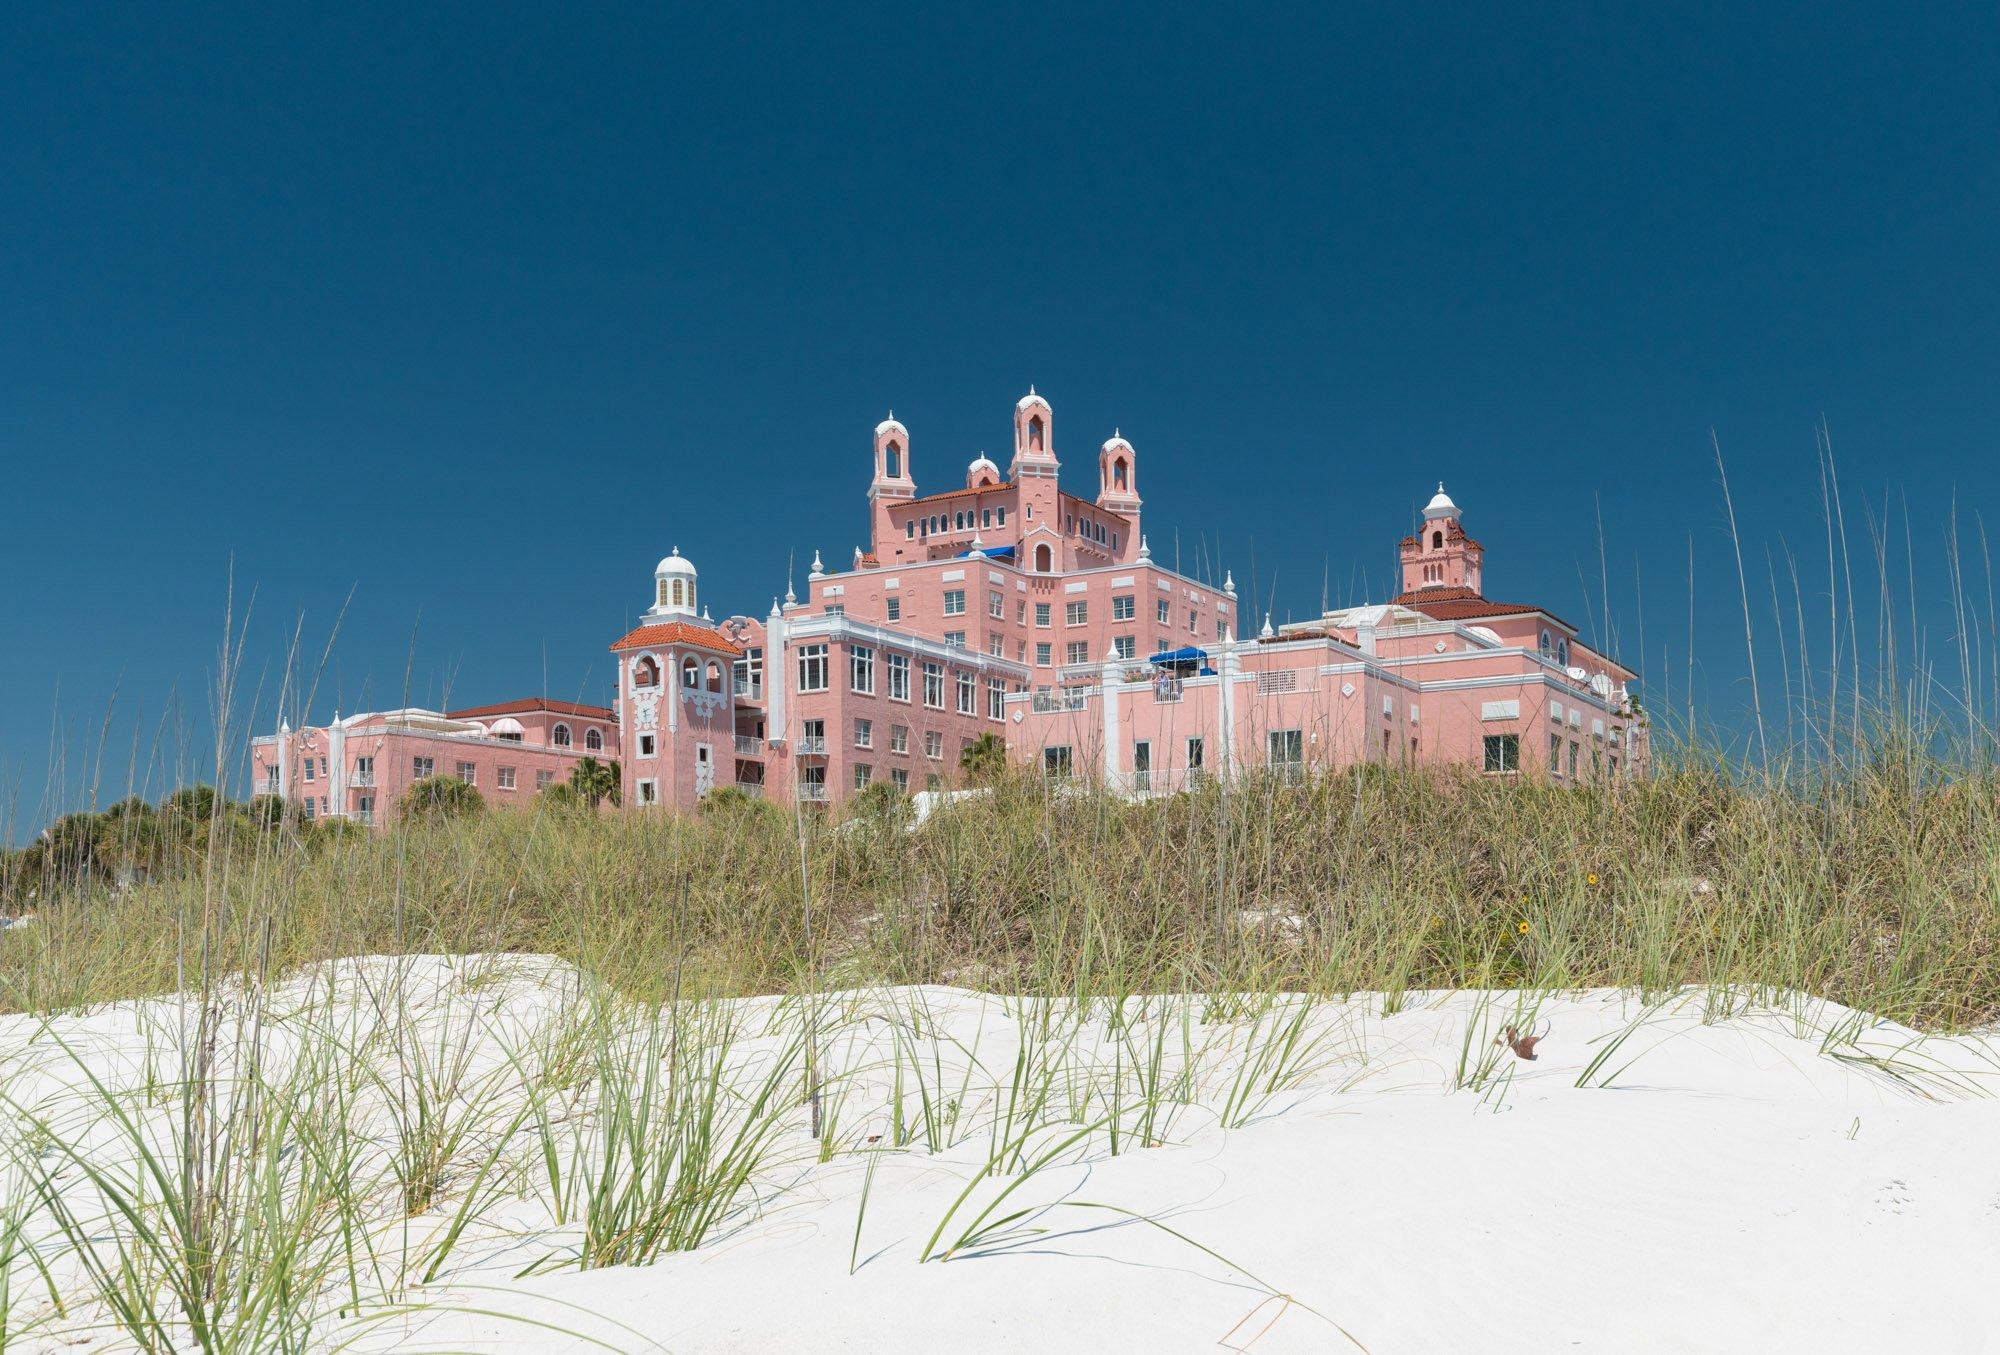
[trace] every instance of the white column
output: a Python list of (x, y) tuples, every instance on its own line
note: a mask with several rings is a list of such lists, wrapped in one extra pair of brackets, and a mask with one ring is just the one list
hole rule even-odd
[(671, 733), (677, 730), (677, 726), (681, 676), (677, 652), (670, 649), (667, 653), (667, 664), (668, 676), (665, 685), (668, 700), (667, 723), (667, 731)]
[(1100, 671), (1100, 695), (1102, 710), (1102, 775), (1106, 788), (1121, 792), (1124, 788), (1120, 767), (1121, 759), (1118, 684), (1121, 680), (1121, 667), (1114, 647), (1107, 652)]
[(278, 788), (276, 793), (281, 797), (289, 797), (291, 788), (290, 775), (290, 745), (291, 731), (288, 721), (281, 720), (278, 733), (277, 749)]
[(789, 736), (785, 721), (787, 688), (784, 650), (786, 622), (775, 601), (767, 619), (764, 676), (767, 717), (766, 734), (768, 739), (788, 740)]
[(1237, 654), (1232, 629), (1224, 636), (1219, 674), (1219, 744), (1221, 774), (1226, 781), (1233, 778), (1236, 767), (1235, 732), (1235, 679), (1241, 668), (1240, 659)]
[(330, 813), (334, 816), (346, 817), (344, 752), (345, 732), (341, 717), (336, 709), (334, 721), (328, 728)]

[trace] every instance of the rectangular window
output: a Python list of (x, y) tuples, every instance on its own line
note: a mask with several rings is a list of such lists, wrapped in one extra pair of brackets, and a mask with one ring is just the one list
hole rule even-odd
[(497, 785), (500, 790), (513, 790), (517, 788), (516, 777), (516, 769), (512, 767), (499, 767), (497, 771)]
[(433, 758), (420, 756), (413, 758), (413, 778), (419, 780), (431, 777), (435, 774), (435, 763)]
[(853, 769), (853, 783), (856, 790), (864, 789), (869, 785), (872, 778), (872, 767), (865, 763), (855, 763)]
[(650, 779), (641, 779), (636, 782), (639, 802), (644, 805), (654, 804), (658, 802), (657, 781)]
[(1197, 736), (1188, 738), (1186, 742), (1186, 763), (1188, 775), (1188, 784), (1191, 789), (1199, 787), (1202, 778), (1205, 753), (1205, 739)]
[(1036, 656), (1035, 661), (1037, 666), (1046, 667), (1050, 666), (1052, 662), (1052, 644), (1047, 642), (1036, 643)]
[(1074, 641), (1068, 643), (1066, 647), (1066, 663), (1072, 665), (1084, 664), (1089, 661), (1088, 642), (1082, 641)]
[(1579, 751), (1580, 745), (1576, 742), (1572, 741), (1569, 745), (1567, 765), (1567, 775), (1572, 779), (1577, 777), (1579, 769)]
[(892, 754), (907, 755), (909, 748), (909, 730), (907, 726), (899, 725), (892, 725), (890, 733), (890, 750)]
[(643, 758), (653, 758), (656, 754), (656, 736), (651, 733), (640, 733), (638, 737), (638, 755)]
[(955, 691), (957, 712), (964, 715), (972, 715), (976, 713), (976, 679), (972, 673), (961, 672), (956, 675)]
[(829, 685), (828, 660), (828, 646), (824, 642), (801, 646), (798, 657), (799, 691), (804, 692), (826, 691)]
[(1088, 605), (1086, 600), (1069, 601), (1066, 605), (1066, 625), (1071, 627), (1087, 624), (1088, 616)]
[(944, 735), (938, 731), (927, 731), (925, 735), (925, 754), (927, 758), (934, 760), (942, 760), (944, 753)]
[(468, 785), (476, 785), (476, 766), (473, 762), (461, 761), (456, 764), (456, 773), (459, 780)]
[(1072, 749), (1068, 746), (1051, 746), (1044, 748), (1044, 770), (1046, 776), (1056, 779), (1068, 778), (1072, 768)]
[(910, 660), (908, 655), (897, 653), (890, 653), (887, 657), (888, 687), (888, 696), (891, 700), (905, 702), (910, 701)]
[(905, 768), (897, 767), (891, 769), (890, 776), (892, 785), (899, 791), (907, 791), (909, 780), (909, 771)]
[(752, 699), (762, 699), (763, 653), (761, 647), (750, 647), (733, 665), (735, 696)]
[(925, 782), (927, 790), (935, 791), (941, 788), (942, 778), (939, 773), (933, 771), (926, 774)]
[(965, 647), (967, 634), (964, 630), (946, 631), (943, 639), (947, 645), (961, 648)]
[(1548, 770), (1551, 774), (1560, 776), (1562, 770), (1561, 766), (1563, 743), (1563, 739), (1559, 734), (1551, 733), (1548, 737), (1549, 741), (1548, 762)]
[(1151, 790), (1150, 764), (1151, 754), (1150, 741), (1135, 741), (1133, 760), (1133, 789), (1144, 792)]
[(990, 719), (999, 720), (1004, 719), (1005, 682), (1001, 679), (987, 679), (987, 714)]
[(317, 779), (315, 770), (316, 760), (312, 757), (306, 757), (303, 761), (303, 780), (307, 783), (312, 783)]
[(817, 755), (826, 753), (825, 723), (824, 719), (809, 719), (801, 721), (801, 733), (799, 753), (804, 754)]
[(1227, 636), (1228, 630), (1228, 624), (1226, 619), (1219, 619), (1216, 624), (1216, 639), (1218, 643), (1224, 642)]
[(1027, 619), (1027, 602), (1024, 600), (1017, 600), (1016, 618), (1018, 624), (1025, 624)]
[(308, 797), (303, 800), (303, 809), (304, 819), (313, 820), (317, 817), (315, 798)]
[(1049, 628), (1052, 624), (1052, 604), (1045, 602), (1036, 602), (1035, 607), (1035, 625), (1039, 628)]
[(845, 608), (844, 603), (830, 603), (823, 606), (823, 615), (840, 616), (845, 615)]
[(1005, 599), (1004, 594), (998, 591), (989, 591), (989, 615), (996, 619), (1004, 619), (1004, 605)]
[(989, 508), (982, 510), (981, 516), (982, 528), (989, 528), (993, 526), (992, 514), (992, 510)]
[(1114, 637), (1113, 645), (1116, 657), (1125, 660), (1133, 660), (1136, 656), (1136, 638), (1128, 635)]
[(886, 613), (886, 619), (890, 622), (901, 621), (901, 604), (900, 597), (892, 595), (887, 598), (885, 603)]
[(367, 824), (373, 822), (374, 808), (375, 801), (373, 795), (362, 795), (357, 798), (357, 816), (360, 822)]
[(965, 589), (952, 589), (944, 591), (943, 598), (943, 614), (947, 616), (965, 615)]
[(1271, 730), (1268, 735), (1268, 760), (1272, 766), (1282, 768), (1299, 766), (1303, 761), (1303, 739), (1301, 730)]
[(856, 694), (873, 695), (875, 691), (875, 652), (873, 648), (864, 646), (854, 646), (851, 650), (851, 688)]
[(356, 757), (354, 770), (355, 784), (360, 785), (372, 784), (374, 776), (374, 759), (372, 755)]
[(988, 638), (988, 653), (994, 657), (1004, 657), (1005, 637), (1002, 632), (991, 632)]
[(944, 672), (943, 665), (927, 661), (923, 665), (923, 698), (925, 706), (937, 709), (944, 709)]
[(857, 748), (867, 749), (872, 747), (872, 720), (864, 718), (857, 718), (854, 722), (854, 741)]
[(1170, 615), (1170, 602), (1166, 599), (1158, 599), (1156, 607), (1157, 622), (1161, 625), (1169, 625)]
[(1112, 621), (1127, 621), (1134, 620), (1136, 616), (1136, 596), (1131, 594), (1119, 594), (1112, 597)]
[(1187, 628), (1190, 633), (1194, 633), (1198, 632), (1199, 624), (1199, 613), (1194, 609), (1189, 609), (1187, 616)]
[(1509, 733), (1483, 735), (1483, 771), (1490, 773), (1516, 772), (1519, 768), (1519, 734)]
[(826, 767), (822, 764), (812, 764), (800, 768), (799, 795), (800, 800), (806, 802), (825, 802), (828, 798), (826, 783)]
[(539, 768), (536, 773), (536, 788), (537, 792), (547, 789), (554, 781), (554, 771)]

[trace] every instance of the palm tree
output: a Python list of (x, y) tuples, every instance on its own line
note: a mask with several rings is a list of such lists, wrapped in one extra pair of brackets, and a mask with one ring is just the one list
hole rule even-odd
[(604, 762), (586, 755), (572, 769), (569, 785), (593, 809), (607, 799), (614, 807), (621, 803), (621, 765), (615, 760)]
[(443, 819), (478, 813), (484, 806), (483, 798), (474, 786), (453, 776), (431, 776), (412, 783), (401, 798), (401, 809), (405, 817)]
[(959, 765), (967, 781), (974, 784), (986, 784), (996, 780), (1004, 773), (1006, 762), (1006, 748), (1003, 739), (990, 732), (982, 734), (962, 750)]

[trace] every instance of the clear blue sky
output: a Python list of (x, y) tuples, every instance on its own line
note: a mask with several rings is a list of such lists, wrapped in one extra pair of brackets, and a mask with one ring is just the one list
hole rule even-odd
[(910, 425), (920, 486), (949, 488), (981, 449), (1004, 460), (1010, 404), (1032, 381), (1052, 399), (1071, 488), (1092, 492), (1095, 447), (1117, 424), (1135, 442), (1155, 553), (1223, 562), (1285, 618), (1389, 588), (1393, 543), (1441, 476), (1489, 549), (1488, 592), (1600, 626), (1599, 504), (1619, 649), (1683, 697), (1692, 537), (1700, 689), (1722, 714), (1745, 707), (1740, 613), (1708, 431), (1722, 438), (1768, 632), (1765, 549), (1799, 553), (1810, 610), (1825, 607), (1814, 424), (1826, 416), (1852, 493), (1909, 499), (1919, 590), (1940, 668), (1952, 669), (1942, 547), (1954, 493), (1964, 520), (1995, 507), (2000, 396), (2000, 18), (1982, 6), (1240, 7), (1208, 12), (920, 6), (857, 17), (801, 7), (35, 6), (10, 9), (0, 48), (0, 781), (15, 838), (39, 820), (46, 794), (87, 798), (109, 711), (104, 787), (123, 791), (134, 738), (164, 759), (201, 745), (232, 563), (239, 607), (255, 590), (242, 687), (264, 707), (295, 622), (315, 653), (352, 595), (313, 713), (547, 692), (598, 698), (610, 682), (604, 646), (643, 604), (653, 561), (677, 543), (719, 608), (760, 612), (816, 547), (843, 561), (864, 531), (870, 428), (889, 406)]

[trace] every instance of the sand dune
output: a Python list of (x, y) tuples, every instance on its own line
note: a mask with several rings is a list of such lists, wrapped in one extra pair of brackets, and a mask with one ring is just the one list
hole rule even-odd
[[(493, 1159), (514, 1163), (410, 1315), (355, 1324), (329, 1307), (311, 1342), (354, 1339), (371, 1349), (963, 1350), (1778, 1351), (2000, 1349), (1988, 1296), (2000, 1259), (2000, 1039), (1928, 1037), (1807, 999), (1691, 993), (1648, 1005), (1632, 994), (1415, 994), (1387, 1016), (1380, 996), (1233, 1013), (1203, 999), (1132, 999), (1115, 1034), (1102, 1004), (1083, 1015), (949, 988), (831, 994), (814, 1008), (834, 1154), (823, 1162), (807, 1134), (806, 1110), (791, 1095), (751, 1189), (700, 1246), (643, 1264), (577, 1270), (580, 1231), (535, 1171), (533, 1145), (481, 1131)], [(496, 1124), (546, 1063), (575, 980), (552, 962), (345, 965), (337, 979), (295, 981), (273, 1000), (273, 1063), (300, 1056), (304, 1015), (379, 1031), (390, 992), (418, 1030), (491, 1082)], [(125, 1089), (160, 1081), (177, 1008), (156, 1001), (39, 1023), (19, 1016), (0, 1023), (9, 1099), (86, 1136), (109, 1161), (130, 1143), (89, 1113), (81, 1068)], [(742, 1034), (729, 1065), (746, 1086), (795, 1043), (805, 1007), (761, 998), (730, 1006)], [(380, 1201), (381, 1239), (435, 1238), (473, 1172), (465, 1165), (433, 1208), (404, 1225), (391, 1197)], [(1532, 1063), (1492, 1043), (1506, 1025), (1544, 1033)], [(55, 1274), (79, 1296), (89, 1289), (80, 1267), (51, 1243)], [(588, 1090), (573, 1102), (579, 1143), (589, 1141)], [(356, 1134), (385, 1143), (385, 1121), (369, 1120)]]

